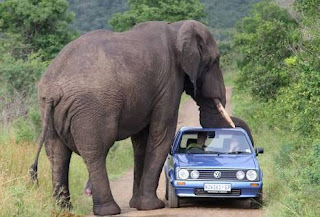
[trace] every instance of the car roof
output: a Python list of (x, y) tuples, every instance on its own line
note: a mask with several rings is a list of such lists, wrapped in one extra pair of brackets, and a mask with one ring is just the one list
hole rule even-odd
[(192, 132), (206, 132), (223, 131), (240, 132), (242, 132), (248, 135), (246, 131), (242, 128), (238, 127), (234, 128), (210, 128), (194, 127), (183, 127), (179, 129), (177, 133)]

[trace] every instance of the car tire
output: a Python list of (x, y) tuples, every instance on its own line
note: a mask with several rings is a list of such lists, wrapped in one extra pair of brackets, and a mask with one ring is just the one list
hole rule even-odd
[(165, 199), (168, 200), (168, 192), (169, 182), (167, 177), (166, 176), (165, 183)]
[(176, 195), (174, 187), (170, 184), (172, 183), (168, 183), (168, 206), (171, 208), (178, 208), (179, 206), (179, 197), (177, 196)]
[(262, 207), (263, 203), (263, 195), (262, 190), (259, 194), (259, 196), (255, 198), (250, 198), (250, 208), (253, 209), (258, 209)]

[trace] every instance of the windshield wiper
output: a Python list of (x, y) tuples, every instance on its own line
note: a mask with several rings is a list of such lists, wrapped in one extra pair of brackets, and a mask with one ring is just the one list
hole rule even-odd
[(205, 153), (214, 154), (219, 154), (217, 155), (222, 154), (226, 154), (226, 152), (210, 151), (206, 151)]
[(225, 154), (241, 154), (246, 153), (244, 154), (249, 154), (249, 152), (245, 151), (234, 151), (232, 152), (228, 152)]

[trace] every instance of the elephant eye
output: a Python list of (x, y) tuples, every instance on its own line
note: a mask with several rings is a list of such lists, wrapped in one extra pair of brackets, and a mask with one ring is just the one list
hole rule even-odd
[(208, 65), (209, 65), (209, 69), (210, 68), (216, 63), (216, 59), (211, 59)]
[(212, 66), (218, 62), (219, 62), (219, 57), (216, 58), (211, 60), (211, 62), (210, 66)]

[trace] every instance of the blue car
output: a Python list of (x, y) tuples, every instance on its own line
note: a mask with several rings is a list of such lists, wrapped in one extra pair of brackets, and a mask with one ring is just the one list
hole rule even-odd
[(207, 129), (191, 127), (184, 127), (179, 130), (176, 136), (169, 155), (168, 156), (164, 168), (166, 176), (166, 198), (170, 207), (175, 208), (179, 207), (179, 202), (180, 198), (189, 197), (187, 198), (197, 197), (220, 198), (239, 198), (249, 200), (251, 208), (259, 208), (262, 203), (262, 191), (263, 185), (262, 178), (263, 176), (257, 158), (258, 154), (263, 153), (263, 148), (258, 148), (254, 149), (252, 144), (246, 131), (241, 128), (233, 128)]

